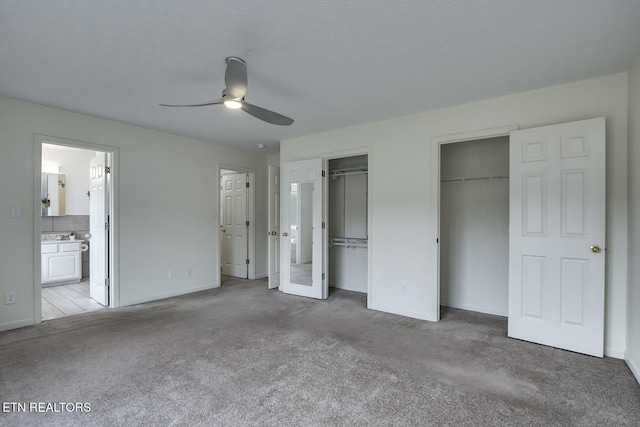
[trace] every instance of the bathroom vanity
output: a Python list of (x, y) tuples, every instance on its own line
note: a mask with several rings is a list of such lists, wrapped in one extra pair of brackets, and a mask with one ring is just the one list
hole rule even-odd
[(77, 283), (81, 280), (82, 272), (81, 241), (63, 240), (50, 240), (41, 242), (41, 282), (44, 286), (48, 285), (51, 286), (61, 284)]

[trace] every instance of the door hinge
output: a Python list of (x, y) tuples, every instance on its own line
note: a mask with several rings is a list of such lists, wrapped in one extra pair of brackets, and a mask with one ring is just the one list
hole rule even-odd
[(250, 183), (248, 182), (246, 182), (246, 188), (249, 188), (250, 187)]
[(246, 263), (247, 265), (250, 264), (250, 260), (248, 259), (246, 259)]
[(110, 223), (106, 222), (105, 225), (105, 230), (109, 230), (110, 228)]
[(326, 279), (325, 278), (325, 273), (322, 273), (322, 280)]
[(105, 173), (107, 173), (107, 174), (111, 172), (111, 170), (110, 166), (105, 166)]
[(326, 175), (326, 173), (323, 169), (322, 174), (323, 179)]
[(250, 221), (246, 221), (246, 227), (249, 227), (250, 225)]
[(105, 287), (109, 288), (108, 287), (110, 286), (110, 282), (109, 278), (106, 278), (105, 281)]
[(323, 221), (322, 224), (322, 229), (325, 229), (326, 227), (326, 222)]

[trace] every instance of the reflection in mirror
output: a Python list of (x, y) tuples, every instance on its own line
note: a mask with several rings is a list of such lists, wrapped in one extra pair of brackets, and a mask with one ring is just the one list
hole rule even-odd
[(64, 174), (48, 173), (42, 173), (41, 188), (42, 216), (64, 216), (66, 199), (65, 195), (66, 177)]
[(312, 260), (313, 212), (313, 183), (290, 183), (290, 190), (291, 209), (290, 216), (290, 241), (291, 245), (290, 264), (290, 282), (297, 284), (310, 286), (312, 283)]

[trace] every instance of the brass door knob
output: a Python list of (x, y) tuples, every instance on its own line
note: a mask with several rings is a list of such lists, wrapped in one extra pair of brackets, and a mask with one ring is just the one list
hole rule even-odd
[(285, 233), (281, 233), (283, 234), (281, 235), (285, 237), (289, 235), (288, 234), (287, 232), (283, 232)]
[(590, 247), (590, 250), (594, 253), (599, 253), (601, 252), (601, 248), (599, 246), (595, 245), (594, 245)]
[(271, 231), (270, 234), (274, 236), (277, 235), (277, 232), (273, 231)]
[(225, 228), (221, 228), (221, 232), (225, 233), (226, 231), (226, 229)]

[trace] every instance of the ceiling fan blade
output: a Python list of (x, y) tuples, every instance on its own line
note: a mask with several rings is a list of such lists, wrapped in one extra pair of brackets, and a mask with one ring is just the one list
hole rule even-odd
[(223, 98), (210, 102), (199, 104), (182, 105), (166, 104), (159, 104), (160, 106), (169, 107), (198, 107), (205, 106), (222, 104), (223, 102)]
[(247, 101), (242, 101), (242, 105), (241, 109), (253, 116), (259, 119), (274, 125), (288, 126), (292, 124), (294, 120), (285, 116), (263, 108), (255, 106), (246, 102)]
[(226, 92), (234, 98), (243, 98), (246, 94), (248, 82), (246, 64), (242, 59), (235, 57), (226, 57), (227, 68), (225, 72)]

